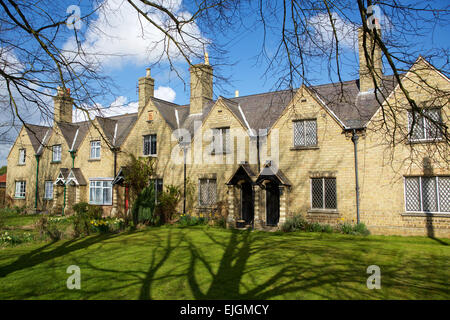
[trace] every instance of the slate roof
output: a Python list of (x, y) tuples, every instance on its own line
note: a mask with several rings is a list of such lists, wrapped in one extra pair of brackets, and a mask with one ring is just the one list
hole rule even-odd
[[(291, 101), (298, 89), (292, 89), (231, 98), (220, 97), (216, 100), (207, 101), (203, 108), (203, 113), (190, 114), (190, 105), (180, 105), (152, 97), (152, 101), (172, 130), (179, 128), (184, 128), (188, 130), (192, 137), (194, 133), (194, 125), (196, 121), (203, 121), (218, 100), (222, 101), (231, 111), (242, 124), (244, 128), (249, 129), (248, 125), (252, 130), (265, 129), (270, 129)], [(393, 76), (385, 76), (381, 87), (382, 91), (376, 94), (372, 92), (359, 93), (359, 80), (353, 80), (340, 83), (333, 83), (308, 87), (320, 103), (332, 113), (343, 126), (347, 129), (364, 127), (379, 107), (379, 101), (383, 101), (396, 86)], [(110, 144), (116, 147), (120, 147), (133, 127), (138, 117), (137, 113), (107, 117), (96, 117), (98, 122)], [(84, 121), (70, 124), (66, 123), (58, 123), (65, 140), (76, 151), (87, 133), (90, 125), (90, 121)], [(36, 153), (48, 129), (52, 131), (51, 127), (29, 125), (30, 129), (26, 128)]]
[(42, 151), (41, 145), (45, 143), (44, 138), (45, 140), (50, 136), (52, 129), (51, 127), (42, 126), (38, 125), (28, 124), (25, 127), (33, 148), (35, 152), (35, 154), (39, 154), (43, 152)]
[[(80, 168), (73, 168), (69, 171), (72, 172), (75, 178), (79, 185), (83, 185), (82, 186), (87, 184), (86, 179), (84, 177)], [(69, 172), (68, 176), (70, 174)]]

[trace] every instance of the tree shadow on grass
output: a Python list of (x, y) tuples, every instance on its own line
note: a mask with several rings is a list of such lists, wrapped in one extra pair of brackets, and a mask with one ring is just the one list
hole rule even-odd
[[(82, 239), (74, 239), (62, 242), (59, 246), (57, 242), (50, 242), (30, 252), (20, 256), (13, 262), (5, 266), (0, 267), (0, 278), (5, 277), (9, 274), (17, 271), (33, 267), (44, 262), (63, 256), (75, 251), (86, 248), (92, 245), (117, 236), (117, 234), (100, 234)], [(54, 249), (50, 249), (50, 247), (57, 245)]]

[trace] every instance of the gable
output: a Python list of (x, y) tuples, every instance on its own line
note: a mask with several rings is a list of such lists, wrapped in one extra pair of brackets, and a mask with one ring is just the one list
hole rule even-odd
[[(428, 107), (432, 106), (443, 107), (443, 120), (448, 122), (449, 101), (448, 97), (450, 90), (450, 80), (436, 69), (423, 58), (420, 56), (407, 73), (402, 77), (401, 82), (411, 98), (414, 99), (419, 107)], [(394, 117), (400, 116), (401, 121), (405, 121), (406, 117), (406, 110), (412, 109), (399, 84), (397, 84), (395, 88), (389, 95), (370, 120), (368, 126), (373, 127), (379, 121), (392, 121)]]

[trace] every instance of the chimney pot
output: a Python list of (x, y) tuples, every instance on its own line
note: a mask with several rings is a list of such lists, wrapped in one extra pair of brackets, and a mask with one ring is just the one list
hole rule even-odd
[(235, 97), (239, 97), (239, 90), (236, 90), (235, 93)]

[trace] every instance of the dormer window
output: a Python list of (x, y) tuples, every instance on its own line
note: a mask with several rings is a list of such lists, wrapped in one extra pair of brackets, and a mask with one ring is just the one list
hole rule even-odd
[(19, 149), (19, 165), (24, 165), (26, 160), (26, 149)]
[(96, 141), (91, 141), (90, 146), (90, 159), (100, 159), (100, 157), (101, 145), (100, 140), (94, 140)]
[(439, 123), (443, 122), (441, 121), (441, 110), (438, 108), (431, 109), (423, 109), (423, 115), (421, 115), (416, 111), (408, 111), (408, 125), (409, 141), (417, 142), (420, 141), (431, 141), (435, 140), (442, 139), (442, 132), (439, 127)]
[(61, 145), (55, 145), (53, 146), (52, 147), (52, 161), (55, 162), (60, 162), (61, 160)]
[(157, 154), (157, 138), (156, 134), (150, 134), (152, 135), (148, 135), (144, 136), (143, 150), (143, 154), (147, 156), (156, 156)]

